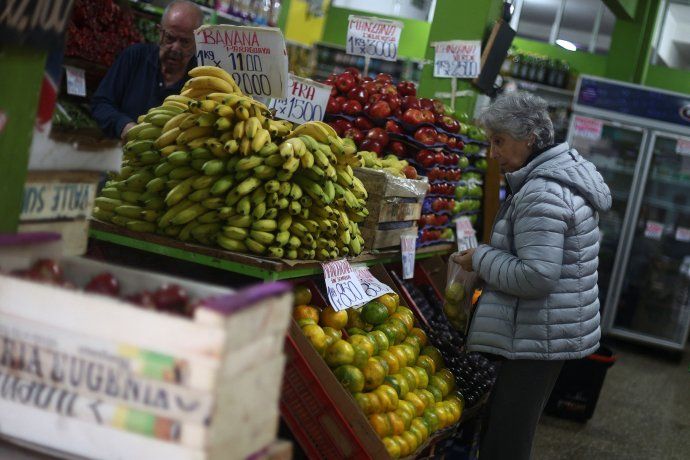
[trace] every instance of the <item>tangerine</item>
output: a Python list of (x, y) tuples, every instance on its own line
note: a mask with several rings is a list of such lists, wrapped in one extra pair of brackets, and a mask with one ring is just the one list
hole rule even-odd
[(393, 436), (394, 435), (398, 435), (402, 434), (405, 428), (404, 422), (401, 416), (396, 412), (392, 411), (387, 413)]
[(325, 358), (327, 364), (331, 367), (337, 367), (341, 365), (349, 364), (353, 363), (355, 351), (351, 344), (344, 340), (339, 339), (326, 349)]
[(386, 374), (385, 370), (380, 361), (374, 358), (369, 358), (366, 363), (363, 369), (364, 379), (364, 388), (369, 391), (374, 390), (380, 386), (384, 381)]
[(376, 299), (376, 300), (382, 304), (387, 308), (389, 315), (395, 313), (398, 306), (398, 299), (390, 294), (385, 294)]
[(399, 444), (389, 437), (384, 437), (382, 441), (386, 450), (391, 458), (396, 459), (400, 458), (401, 452)]
[(415, 410), (415, 415), (418, 417), (422, 416), (426, 406), (425, 402), (414, 392), (410, 392), (406, 394), (404, 399), (409, 402), (414, 406)]
[(428, 338), (425, 332), (421, 328), (413, 327), (408, 336), (413, 336), (418, 338), (419, 339), (420, 347), (425, 347), (428, 341)]
[(437, 371), (444, 368), (444, 364), (443, 358), (440, 352), (436, 347), (430, 346), (426, 346), (421, 350), (421, 355), (430, 356), (433, 360)]
[(341, 330), (347, 325), (348, 319), (348, 314), (346, 310), (339, 311), (335, 311), (333, 307), (329, 306), (321, 311), (320, 317), (319, 324), (323, 326), (327, 326), (337, 330)]
[(367, 323), (374, 325), (378, 325), (385, 322), (389, 315), (388, 310), (383, 304), (375, 300), (368, 302), (363, 308), (360, 315), (362, 320)]
[(327, 336), (321, 327), (315, 324), (309, 324), (301, 328), (304, 334), (312, 345), (319, 353), (323, 353), (326, 349), (327, 345)]
[(319, 317), (319, 311), (316, 307), (304, 304), (296, 306), (293, 312), (293, 318), (298, 321), (302, 319), (311, 319), (318, 323)]
[(364, 376), (361, 370), (351, 365), (346, 364), (338, 367), (333, 371), (335, 376), (346, 389), (352, 393), (361, 392), (364, 388)]
[(307, 286), (303, 285), (296, 285), (293, 290), (293, 305), (297, 306), (300, 305), (307, 305), (311, 303), (312, 299), (312, 295), (311, 291)]
[(430, 356), (421, 354), (423, 355), (419, 355), (416, 361), (416, 366), (421, 367), (427, 374), (427, 376), (432, 376), (435, 372), (436, 366), (434, 360)]
[(398, 356), (389, 349), (379, 353), (379, 356), (384, 359), (387, 363), (388, 367), (388, 374), (394, 374), (398, 372), (401, 368)]
[(385, 414), (377, 413), (369, 416), (369, 421), (372, 426), (379, 437), (383, 438), (391, 434), (392, 430), (388, 416)]

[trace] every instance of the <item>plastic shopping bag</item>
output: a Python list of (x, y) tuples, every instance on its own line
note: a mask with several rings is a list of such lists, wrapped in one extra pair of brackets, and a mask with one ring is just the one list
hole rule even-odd
[(453, 261), (454, 253), (449, 259), (447, 281), (444, 298), (444, 303), (443, 310), (449, 322), (453, 328), (466, 335), (475, 303), (478, 299), (478, 295), (475, 291), (480, 288), (478, 275), (474, 272), (468, 272), (461, 268), (461, 266)]

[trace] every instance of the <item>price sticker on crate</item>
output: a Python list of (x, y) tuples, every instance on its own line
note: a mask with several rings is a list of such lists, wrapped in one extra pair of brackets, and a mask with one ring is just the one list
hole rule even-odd
[(82, 69), (70, 66), (65, 66), (66, 77), (67, 91), (68, 95), (73, 95), (85, 97), (86, 96), (86, 92), (85, 71)]
[(456, 225), (456, 238), (458, 250), (460, 252), (477, 247), (478, 243), (476, 237), (476, 232), (468, 216), (461, 216), (455, 221)]
[(403, 279), (412, 279), (414, 276), (414, 272), (416, 249), (416, 240), (417, 236), (416, 233), (407, 233), (401, 235), (401, 249), (403, 272)]
[(356, 267), (355, 272), (362, 286), (364, 292), (367, 297), (367, 302), (375, 299), (385, 294), (394, 292), (391, 288), (374, 277), (367, 267)]
[(197, 65), (219, 67), (227, 71), (233, 78), (243, 92), (248, 95), (284, 99), (288, 96), (288, 59), (283, 35), (279, 28), (234, 26), (228, 25), (205, 25), (195, 31)]
[(398, 49), (403, 23), (399, 21), (384, 19), (373, 17), (366, 17), (354, 15), (350, 15), (349, 18), (346, 42), (346, 54), (363, 56), (371, 58), (393, 61), (397, 60)]
[(290, 74), (288, 80), (288, 95), (287, 99), (270, 99), (268, 107), (276, 110), (276, 117), (296, 123), (300, 124), (311, 121), (322, 121), (325, 113), (332, 86), (316, 82), (310, 79), (298, 77), (294, 75)]
[(481, 42), (478, 40), (465, 41), (465, 39), (432, 43), (435, 49), (434, 68), (434, 77), (449, 78), (474, 78), (478, 77), (481, 69)]
[(327, 294), (330, 304), (336, 311), (340, 311), (359, 306), (369, 301), (357, 276), (349, 263), (346, 259), (322, 263)]

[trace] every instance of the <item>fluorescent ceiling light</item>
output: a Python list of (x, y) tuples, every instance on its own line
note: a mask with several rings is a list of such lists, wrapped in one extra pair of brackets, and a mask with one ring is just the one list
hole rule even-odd
[(577, 49), (576, 45), (569, 41), (561, 39), (557, 39), (559, 40), (556, 40), (556, 44), (569, 51), (576, 51)]
[(510, 12), (511, 16), (513, 14), (515, 9), (515, 5), (511, 3), (510, 6)]

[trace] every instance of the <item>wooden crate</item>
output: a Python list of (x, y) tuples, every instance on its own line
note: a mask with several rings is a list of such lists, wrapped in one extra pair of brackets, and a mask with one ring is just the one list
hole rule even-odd
[(357, 168), (354, 173), (361, 180), (368, 192), (369, 196), (367, 203), (369, 215), (360, 225), (365, 242), (364, 249), (380, 249), (400, 245), (400, 234), (417, 231), (416, 222), (421, 216), (423, 201), (429, 187), (428, 183), (424, 181), (399, 178), (385, 171), (366, 168)]
[[(107, 270), (119, 279), (124, 295), (173, 283), (183, 286), (194, 299), (207, 299), (191, 319), (146, 310), (112, 298), (0, 275), (0, 382), (18, 390), (0, 395), (0, 413), (13, 414), (0, 424), (0, 435), (37, 445), (63, 456), (98, 458), (159, 458), (189, 460), (244, 458), (273, 443), (277, 432), (279, 397), (285, 359), (282, 349), (292, 304), (290, 286), (283, 283), (265, 284), (234, 293), (227, 289), (79, 258), (65, 258), (61, 263), (67, 279), (81, 286), (92, 276)], [(0, 267), (13, 269), (21, 265), (18, 255), (3, 258), (0, 253)]]

